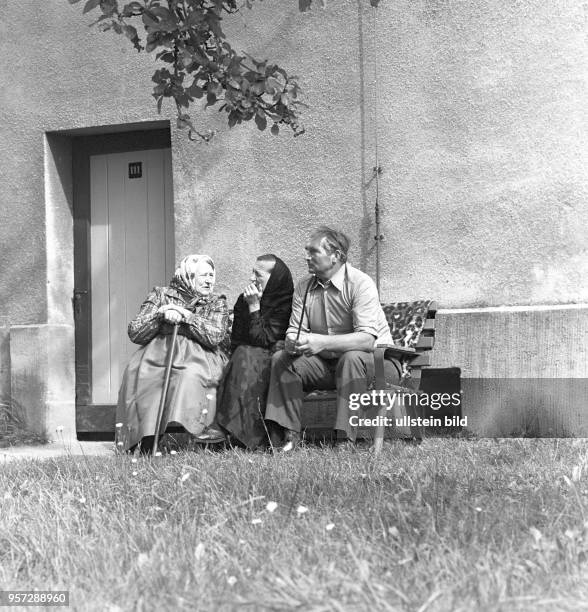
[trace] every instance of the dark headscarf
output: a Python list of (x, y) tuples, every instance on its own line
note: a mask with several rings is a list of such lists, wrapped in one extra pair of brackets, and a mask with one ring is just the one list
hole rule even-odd
[[(284, 262), (278, 257), (274, 255), (276, 261), (260, 300), (260, 317), (263, 321), (258, 333), (273, 340), (270, 344), (285, 337), (285, 333), (289, 323), (294, 286), (291, 272)], [(248, 305), (241, 293), (234, 307), (234, 319), (231, 340), (231, 345), (248, 344), (261, 345), (259, 337), (255, 339), (250, 337), (250, 315)]]

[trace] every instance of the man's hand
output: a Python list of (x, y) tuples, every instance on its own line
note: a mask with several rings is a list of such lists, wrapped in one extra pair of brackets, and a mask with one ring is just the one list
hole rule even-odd
[[(291, 333), (286, 335), (285, 342), (285, 349), (288, 354), (293, 355), (300, 355), (301, 351), (297, 349), (296, 334)], [(306, 337), (306, 334), (301, 334), (299, 341)]]
[(299, 340), (295, 345), (295, 347), (300, 355), (300, 352), (306, 356), (311, 356), (317, 354), (326, 349), (326, 335), (309, 333), (303, 339), (302, 334)]
[(260, 309), (260, 305), (261, 293), (255, 284), (251, 283), (244, 288), (243, 295), (245, 300), (249, 307), (249, 312), (254, 312)]
[(174, 324), (187, 320), (191, 313), (190, 311), (178, 305), (172, 304), (162, 305), (158, 310), (158, 312), (160, 315), (166, 322)]

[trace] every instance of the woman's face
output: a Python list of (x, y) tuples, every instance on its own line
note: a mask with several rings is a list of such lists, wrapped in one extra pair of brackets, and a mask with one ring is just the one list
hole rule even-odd
[(253, 282), (261, 293), (264, 291), (273, 269), (275, 265), (274, 262), (261, 260), (257, 260), (254, 266), (250, 277), (250, 281)]
[(211, 294), (214, 288), (215, 280), (215, 271), (206, 261), (200, 261), (195, 265), (190, 274), (190, 278), (193, 284), (194, 290), (198, 293), (204, 296)]

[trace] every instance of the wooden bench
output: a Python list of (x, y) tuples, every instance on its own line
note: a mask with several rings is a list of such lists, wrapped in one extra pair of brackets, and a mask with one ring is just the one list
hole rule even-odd
[[(369, 388), (379, 390), (387, 389), (384, 373), (383, 359), (390, 354), (403, 362), (406, 375), (399, 385), (409, 391), (419, 391), (422, 369), (431, 365), (431, 354), (435, 341), (435, 319), (437, 308), (436, 302), (420, 301), (419, 302), (384, 304), (383, 306), (395, 343), (402, 344), (402, 338), (406, 338), (406, 330), (398, 329), (395, 323), (395, 314), (401, 310), (405, 311), (411, 307), (420, 309), (422, 314), (415, 313), (415, 317), (424, 316), (422, 329), (414, 347), (409, 348), (400, 346), (376, 348), (374, 356), (375, 364), (375, 379)], [(336, 419), (336, 392), (332, 391), (313, 391), (305, 396), (302, 414), (302, 425), (305, 436), (315, 439), (332, 440), (334, 423)], [(375, 430), (371, 428), (358, 428), (358, 437), (369, 438), (374, 437), (376, 450), (380, 450), (384, 433), (383, 426)], [(411, 433), (407, 435), (406, 428), (399, 432), (392, 427), (387, 429), (389, 434), (396, 437), (405, 437), (422, 438), (422, 428), (412, 428)], [(372, 410), (370, 416), (386, 416), (386, 409), (378, 411)], [(420, 416), (409, 409), (409, 416)]]
[[(315, 391), (307, 395), (304, 402), (302, 416), (303, 431), (306, 437), (315, 439), (332, 440), (334, 423), (336, 419), (335, 391)], [(435, 318), (437, 307), (436, 302), (429, 302), (424, 325), (414, 349), (404, 352), (400, 348), (388, 349), (394, 351), (405, 359), (410, 376), (405, 383), (416, 389), (420, 387), (421, 370), (431, 364), (430, 352), (435, 343)], [(79, 439), (112, 439), (115, 431), (115, 406), (103, 406), (101, 411), (95, 407), (82, 407), (77, 408), (77, 429)], [(383, 305), (395, 342), (399, 344), (403, 333), (394, 327), (394, 313), (397, 306), (404, 303)], [(374, 389), (385, 389), (386, 385), (382, 375), (376, 377)], [(381, 362), (383, 372), (383, 359), (386, 349), (376, 351), (375, 357), (376, 363)], [(373, 432), (359, 429), (359, 437), (372, 437)], [(230, 346), (230, 327), (225, 343), (226, 347)], [(415, 432), (413, 437), (420, 437), (421, 432)], [(232, 311), (230, 311), (230, 326), (232, 323)], [(381, 368), (376, 368), (378, 373)]]

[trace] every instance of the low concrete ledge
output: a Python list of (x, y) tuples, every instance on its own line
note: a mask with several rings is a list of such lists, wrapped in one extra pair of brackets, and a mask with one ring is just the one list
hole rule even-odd
[(463, 414), (468, 417), (468, 429), (482, 436), (530, 435), (535, 436), (588, 436), (588, 305), (571, 305), (547, 307), (517, 307), (457, 310), (440, 310), (437, 315), (437, 341), (433, 355), (433, 366), (438, 367), (459, 366), (462, 370)]

